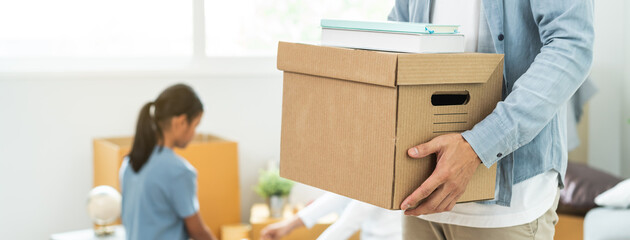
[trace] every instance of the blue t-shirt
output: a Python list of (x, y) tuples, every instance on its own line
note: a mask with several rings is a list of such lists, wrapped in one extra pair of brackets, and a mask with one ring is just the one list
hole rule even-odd
[(189, 238), (183, 219), (198, 212), (199, 208), (197, 196), (197, 174), (195, 168), (184, 159), (176, 154), (170, 149), (166, 147), (155, 147), (148, 160), (137, 174), (129, 164), (128, 156), (124, 160), (119, 173), (122, 190), (122, 222), (126, 230), (127, 239), (131, 240), (158, 239), (164, 239), (173, 240), (180, 239), (184, 240)]

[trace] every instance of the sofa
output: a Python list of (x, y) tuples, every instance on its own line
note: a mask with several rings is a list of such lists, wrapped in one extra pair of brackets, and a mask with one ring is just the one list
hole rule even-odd
[(565, 188), (560, 191), (560, 198), (557, 211), (559, 218), (556, 228), (555, 240), (575, 240), (584, 239), (588, 240), (603, 239), (630, 239), (630, 210), (626, 209), (614, 209), (598, 207), (595, 203), (595, 197), (618, 184), (622, 179), (607, 173), (590, 167), (585, 164), (572, 162), (570, 161), (567, 168), (567, 172), (565, 178)]

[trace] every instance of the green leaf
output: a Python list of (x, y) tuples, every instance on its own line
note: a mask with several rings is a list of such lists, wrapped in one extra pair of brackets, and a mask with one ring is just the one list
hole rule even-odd
[(289, 195), (293, 185), (292, 181), (285, 179), (279, 176), (279, 171), (275, 170), (267, 171), (261, 170), (260, 173), (258, 184), (254, 187), (254, 191), (263, 198), (267, 198), (271, 196), (278, 196), (283, 197)]

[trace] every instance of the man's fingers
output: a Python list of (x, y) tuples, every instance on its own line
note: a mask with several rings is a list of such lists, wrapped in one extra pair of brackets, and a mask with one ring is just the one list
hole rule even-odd
[(444, 183), (444, 180), (442, 179), (434, 172), (429, 178), (427, 178), (425, 182), (410, 195), (402, 202), (401, 207), (402, 210), (406, 210), (410, 208), (416, 207), (420, 201), (430, 196), (440, 185)]
[(451, 192), (448, 192), (448, 190), (445, 190), (446, 193), (447, 191), (446, 195), (439, 205), (438, 204), (437, 208), (433, 210), (435, 210), (439, 212), (445, 211), (449, 211), (447, 209), (453, 200), (453, 195), (455, 195)]
[(404, 212), (405, 215), (412, 215), (416, 216), (426, 214), (432, 213), (439, 212), (439, 206), (445, 199), (448, 194), (443, 187), (441, 187), (435, 191), (427, 198), (420, 205), (414, 209), (409, 209)]
[(456, 200), (453, 200), (449, 205), (446, 210), (447, 211), (451, 211), (454, 207), (456, 203)]
[(409, 149), (408, 150), (408, 155), (413, 158), (422, 158), (434, 153), (438, 152), (440, 150), (441, 146), (436, 138), (435, 138), (430, 141), (423, 144), (418, 145)]

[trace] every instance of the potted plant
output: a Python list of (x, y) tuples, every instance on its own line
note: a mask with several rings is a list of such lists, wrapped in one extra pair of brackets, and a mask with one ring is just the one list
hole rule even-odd
[(258, 184), (254, 189), (256, 193), (266, 200), (266, 202), (269, 208), (271, 218), (278, 218), (282, 217), (282, 212), (288, 201), (287, 199), (293, 185), (293, 182), (289, 180), (280, 177), (278, 170), (274, 170), (264, 171), (263, 169), (260, 173)]

